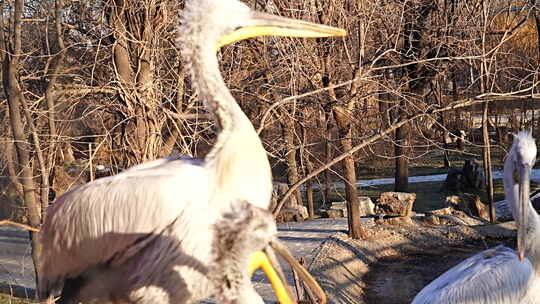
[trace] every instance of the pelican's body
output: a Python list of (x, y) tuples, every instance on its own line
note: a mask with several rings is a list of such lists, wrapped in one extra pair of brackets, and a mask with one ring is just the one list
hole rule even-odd
[[(61, 196), (47, 211), (47, 218), (40, 233), (43, 249), (39, 285), (42, 298), (62, 292), (64, 298), (73, 297), (82, 302), (94, 300), (102, 303), (119, 301), (149, 303), (186, 303), (188, 298), (197, 299), (208, 295), (211, 290), (206, 277), (210, 251), (209, 243), (213, 238), (211, 227), (227, 204), (212, 204), (208, 196), (212, 193), (203, 187), (207, 185), (210, 178), (208, 170), (197, 161), (182, 159), (168, 159), (155, 161), (131, 168), (115, 176), (100, 179), (77, 188)], [(176, 292), (180, 289), (188, 292)]]
[(529, 182), (530, 170), (535, 163), (536, 153), (536, 146), (530, 133), (522, 132), (515, 136), (514, 142), (505, 162), (504, 171), (504, 184), (506, 197), (515, 219), (518, 230), (518, 251), (501, 245), (481, 252), (467, 259), (449, 270), (425, 287), (415, 298), (412, 303), (417, 304), (467, 303), (504, 304), (527, 304), (540, 303), (540, 220), (529, 199)]
[[(211, 247), (216, 241), (215, 223), (242, 201), (263, 209), (269, 208), (272, 185), (270, 167), (265, 151), (255, 130), (228, 90), (219, 72), (215, 47), (253, 36), (266, 35), (325, 37), (345, 34), (342, 30), (255, 12), (237, 0), (192, 0), (186, 2), (181, 35), (184, 57), (190, 68), (193, 84), (206, 106), (213, 115), (220, 132), (214, 146), (204, 160), (176, 157), (156, 160), (133, 167), (115, 176), (99, 179), (76, 188), (59, 197), (47, 211), (39, 237), (43, 246), (38, 271), (38, 292), (41, 299), (60, 296), (59, 303), (97, 302), (104, 303), (192, 303), (212, 295), (216, 289), (209, 280), (209, 265), (215, 265)], [(263, 300), (250, 295), (241, 295), (247, 304)]]

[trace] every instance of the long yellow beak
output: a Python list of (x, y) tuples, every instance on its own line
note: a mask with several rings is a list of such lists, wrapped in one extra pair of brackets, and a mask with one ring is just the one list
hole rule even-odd
[(347, 32), (343, 29), (313, 23), (300, 20), (287, 18), (260, 12), (252, 11), (249, 23), (222, 37), (218, 43), (218, 48), (245, 39), (261, 36), (305, 37), (308, 38), (313, 38), (337, 36), (346, 36)]
[(255, 270), (261, 268), (265, 273), (270, 281), (276, 295), (276, 296), (281, 304), (295, 304), (296, 302), (292, 300), (292, 299), (283, 283), (279, 277), (265, 253), (261, 251), (257, 251), (251, 257), (248, 270), (250, 275), (251, 276)]
[(525, 257), (525, 252), (526, 248), (525, 241), (526, 243), (527, 232), (529, 229), (528, 216), (529, 218), (529, 209), (530, 181), (530, 177), (531, 167), (527, 165), (522, 165), (518, 168), (520, 179), (518, 183), (519, 195), (517, 204), (519, 217), (518, 221), (517, 242), (517, 247), (519, 260), (523, 261)]

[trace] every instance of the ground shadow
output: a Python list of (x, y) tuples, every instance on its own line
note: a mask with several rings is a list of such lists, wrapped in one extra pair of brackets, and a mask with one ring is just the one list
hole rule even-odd
[(405, 226), (390, 226), (380, 231), (369, 240), (352, 240), (342, 233), (334, 234), (321, 246), (309, 268), (328, 295), (330, 303), (357, 304), (393, 304), (410, 303), (416, 294), (426, 285), (445, 271), (467, 258), (483, 250), (502, 244), (513, 247), (514, 243), (513, 232), (504, 226), (485, 226), (476, 228), (463, 226), (444, 226), (428, 227), (416, 225)]

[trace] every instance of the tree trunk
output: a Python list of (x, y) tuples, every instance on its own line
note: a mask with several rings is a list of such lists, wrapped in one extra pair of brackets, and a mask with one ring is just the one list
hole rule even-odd
[[(315, 210), (313, 196), (313, 183), (311, 178), (310, 180), (306, 181), (306, 194), (307, 204), (308, 214), (310, 218), (314, 218), (315, 216)], [(313, 166), (310, 160), (309, 161), (309, 156), (306, 155), (305, 160), (305, 161), (307, 168), (307, 174), (311, 173), (313, 170)]]
[[(7, 96), (12, 133), (14, 138), (16, 151), (19, 163), (20, 179), (22, 185), (24, 202), (27, 209), (30, 225), (35, 228), (39, 228), (41, 223), (40, 205), (35, 196), (35, 184), (33, 178), (33, 173), (30, 155), (31, 147), (27, 140), (28, 134), (25, 134), (23, 123), (23, 116), (21, 113), (21, 103), (25, 102), (17, 78), (19, 66), (19, 59), (22, 53), (21, 46), (21, 21), (24, 4), (24, 0), (15, 0), (14, 7), (14, 29), (13, 36), (14, 46), (10, 56), (5, 56), (3, 66), (3, 83), (6, 96)], [(41, 250), (41, 245), (38, 241), (36, 232), (31, 232), (32, 248), (32, 256), (35, 268), (37, 273), (39, 267), (39, 253)]]
[[(291, 185), (295, 184), (300, 178), (299, 177), (297, 162), (297, 152), (296, 148), (294, 144), (294, 120), (285, 116), (289, 113), (283, 113), (281, 121), (282, 123), (282, 130), (284, 139), (286, 146), (287, 176), (288, 174), (288, 184)], [(299, 190), (296, 190), (294, 194), (297, 200), (297, 205), (303, 206), (303, 201), (301, 193)]]
[(493, 183), (491, 165), (490, 145), (488, 129), (488, 104), (487, 102), (483, 104), (483, 117), (482, 121), (483, 141), (483, 162), (485, 173), (485, 177), (487, 182), (485, 186), (486, 186), (486, 190), (487, 196), (490, 212), (490, 220), (493, 224), (496, 220), (496, 207), (493, 201)]
[[(449, 147), (446, 139), (449, 132), (448, 130), (444, 113), (441, 113), (440, 116), (442, 128), (442, 136), (443, 156), (444, 168), (449, 168), (451, 165), (449, 157)], [(443, 105), (440, 102), (439, 105)]]
[(123, 127), (123, 135), (117, 144), (124, 151), (126, 159), (121, 161), (127, 166), (157, 158), (160, 154), (160, 150), (163, 144), (161, 132), (164, 121), (160, 108), (160, 101), (157, 97), (154, 86), (154, 65), (155, 58), (152, 52), (157, 42), (157, 35), (162, 29), (164, 24), (161, 18), (166, 7), (157, 5), (151, 2), (139, 2), (128, 0), (113, 0), (110, 5), (107, 15), (110, 23), (114, 30), (113, 62), (121, 89), (120, 97), (124, 106), (121, 114), (126, 118)]
[[(303, 162), (305, 175), (309, 175), (313, 170), (313, 165), (310, 158), (311, 158), (309, 153), (306, 149), (306, 144), (310, 142), (308, 130), (304, 124), (300, 124), (302, 129), (302, 138), (303, 142), (302, 144), (301, 155)], [(306, 199), (307, 203), (308, 215), (310, 218), (314, 218), (315, 214), (313, 196), (313, 183), (311, 179), (306, 182)], [(305, 122), (309, 121), (309, 117), (308, 108), (305, 108), (303, 114), (303, 118)]]
[[(404, 38), (403, 45), (403, 62), (419, 59), (427, 44), (423, 39), (423, 33), (427, 30), (425, 25), (431, 12), (433, 12), (436, 6), (434, 0), (428, 0), (416, 2), (405, 2), (404, 27), (402, 34)], [(396, 130), (395, 135), (395, 191), (408, 192), (408, 142), (409, 124), (406, 124)], [(411, 64), (403, 68), (403, 72), (407, 77), (409, 81), (404, 87), (408, 91), (418, 96), (423, 96), (422, 92), (428, 82), (429, 78), (424, 75), (426, 67), (422, 64)], [(407, 119), (406, 114), (407, 101), (402, 96), (401, 99), (397, 115), (398, 122)]]
[[(347, 205), (348, 219), (349, 236), (354, 239), (365, 239), (367, 236), (361, 224), (361, 221), (358, 196), (356, 186), (356, 176), (354, 158), (352, 154), (343, 160), (342, 163), (345, 179), (346, 177), (345, 185)], [(351, 118), (346, 108), (337, 106), (333, 106), (334, 117), (338, 125), (341, 145), (344, 152), (352, 149), (352, 129), (350, 123)]]
[(37, 158), (38, 165), (40, 174), (41, 184), (39, 193), (41, 210), (39, 213), (40, 215), (45, 212), (48, 206), (49, 190), (49, 168), (48, 168), (43, 155), (37, 129), (35, 127), (34, 122), (29, 109), (27, 107), (24, 100), (20, 105), (22, 106), (27, 123), (29, 127), (29, 131), (31, 135), (33, 143), (33, 150)]
[(15, 189), (18, 195), (22, 196), (24, 192), (22, 186), (18, 177), (16, 166), (18, 162), (15, 155), (14, 148), (14, 143), (11, 135), (6, 134), (6, 138), (0, 138), (3, 143), (0, 147), (0, 152), (4, 157), (5, 162), (9, 176), (10, 181)]
[[(395, 135), (395, 141), (394, 145), (395, 149), (395, 191), (400, 192), (408, 192), (408, 159), (407, 155), (408, 137), (408, 125), (406, 124), (396, 129)], [(404, 117), (405, 113), (403, 107), (405, 107), (405, 103), (406, 102), (402, 101), (398, 111), (399, 122), (407, 118)]]
[[(330, 123), (330, 113), (325, 113), (325, 133), (326, 137), (325, 142), (325, 163), (329, 162), (333, 159), (332, 146), (331, 142), (332, 138)], [(330, 198), (329, 200), (331, 188), (331, 177), (332, 175), (331, 168), (324, 171), (324, 179), (325, 183), (324, 192), (324, 204), (330, 204)]]
[(539, 4), (540, 6), (540, 1), (536, 0), (530, 0), (531, 4), (531, 6), (533, 6), (532, 12), (533, 18), (534, 16), (536, 26), (537, 34), (537, 43), (538, 59), (540, 59), (540, 12), (539, 14), (540, 9)]
[(313, 183), (311, 179), (307, 181), (306, 182), (306, 196), (307, 204), (308, 216), (311, 218), (315, 218), (315, 210), (313, 196)]

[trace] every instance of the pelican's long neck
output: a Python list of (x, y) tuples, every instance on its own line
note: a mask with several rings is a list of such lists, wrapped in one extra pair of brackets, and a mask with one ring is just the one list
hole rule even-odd
[(243, 199), (261, 208), (267, 209), (270, 203), (271, 187), (271, 177), (270, 166), (263, 146), (253, 126), (230, 93), (220, 73), (218, 62), (214, 48), (209, 48), (208, 39), (195, 39), (195, 47), (188, 56), (191, 63), (191, 70), (193, 82), (206, 106), (213, 115), (219, 129), (218, 137), (212, 149), (205, 157), (205, 165), (213, 174), (214, 181), (218, 189), (212, 189), (222, 202), (237, 199)]
[(526, 213), (528, 217), (527, 223), (527, 227), (524, 227), (519, 220), (518, 209), (519, 190), (518, 184), (514, 182), (514, 166), (511, 159), (508, 157), (505, 162), (504, 169), (504, 176), (503, 180), (506, 199), (511, 209), (518, 230), (525, 229), (526, 233), (525, 248), (525, 255), (531, 262), (531, 263), (536, 270), (540, 275), (540, 218), (529, 199)]
[(191, 66), (192, 79), (200, 97), (208, 110), (213, 116), (219, 130), (218, 138), (213, 148), (205, 157), (205, 161), (211, 163), (217, 159), (216, 155), (220, 155), (230, 138), (239, 133), (244, 132), (255, 131), (249, 120), (237, 103), (226, 86), (219, 70), (219, 66), (217, 58), (213, 50), (205, 48), (206, 41), (202, 46), (197, 47), (190, 60)]

